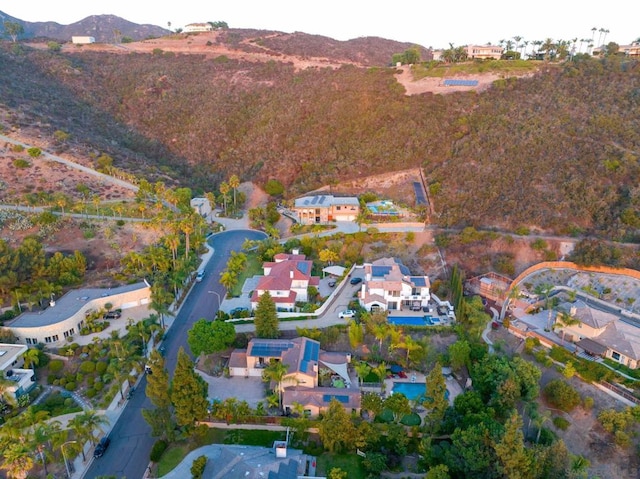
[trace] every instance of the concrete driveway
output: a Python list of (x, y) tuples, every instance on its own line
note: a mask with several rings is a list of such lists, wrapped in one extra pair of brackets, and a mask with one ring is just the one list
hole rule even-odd
[(206, 374), (201, 371), (195, 370), (208, 384), (208, 397), (211, 399), (224, 400), (231, 397), (247, 401), (250, 407), (255, 408), (259, 402), (264, 402), (266, 386), (261, 378), (254, 377), (244, 378), (234, 377), (230, 378), (222, 377), (213, 377)]

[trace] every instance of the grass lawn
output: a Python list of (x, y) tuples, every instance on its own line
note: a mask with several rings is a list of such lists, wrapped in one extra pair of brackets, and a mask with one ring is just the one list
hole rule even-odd
[(229, 296), (238, 297), (242, 294), (242, 288), (246, 279), (258, 274), (259, 275), (263, 274), (263, 264), (255, 252), (252, 251), (248, 252), (244, 252), (247, 258), (247, 262), (245, 267), (238, 276), (238, 283), (228, 292)]
[(176, 444), (170, 446), (163, 454), (158, 464), (158, 477), (161, 477), (175, 468), (191, 450), (186, 444)]
[(347, 478), (352, 479), (365, 479), (365, 473), (361, 463), (361, 458), (354, 453), (348, 454), (337, 454), (325, 453), (318, 457), (316, 475), (321, 476), (327, 476), (329, 472), (332, 468), (339, 468), (347, 473)]
[(457, 74), (473, 74), (502, 72), (511, 73), (521, 73), (534, 70), (539, 67), (539, 63), (534, 61), (520, 60), (506, 61), (508, 60), (495, 60), (491, 61), (479, 61), (475, 62), (471, 61), (467, 62), (452, 64), (439, 64), (433, 68), (426, 68), (420, 64), (413, 67), (414, 78), (418, 79), (426, 77), (440, 77), (453, 76)]

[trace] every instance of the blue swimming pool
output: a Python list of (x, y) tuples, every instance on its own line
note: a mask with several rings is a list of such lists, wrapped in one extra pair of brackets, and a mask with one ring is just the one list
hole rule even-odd
[[(409, 400), (418, 400), (422, 398), (426, 398), (426, 388), (425, 383), (397, 382), (394, 381), (392, 391), (394, 393), (401, 393), (405, 395)], [(445, 393), (445, 398), (449, 398), (449, 392), (448, 389)]]
[(388, 322), (392, 324), (398, 325), (419, 326), (429, 326), (434, 325), (431, 316), (426, 315), (426, 316), (388, 316)]

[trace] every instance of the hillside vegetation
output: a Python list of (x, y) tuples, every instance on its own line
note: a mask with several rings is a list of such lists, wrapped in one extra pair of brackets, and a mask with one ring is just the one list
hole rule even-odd
[(395, 69), (352, 66), (296, 70), (292, 64), (275, 61), (255, 62), (221, 56), (213, 58), (155, 50), (153, 54), (112, 54), (88, 51), (65, 55), (23, 48), (21, 54), (1, 52), (0, 63), (4, 76), (0, 89), (1, 104), (13, 113), (4, 126), (7, 130), (39, 121), (45, 135), (65, 129), (75, 142), (109, 152), (119, 166), (151, 177), (167, 175), (188, 186), (209, 190), (230, 173), (241, 173), (242, 179), (262, 182), (275, 177), (287, 186), (289, 196), (354, 177), (421, 166), (425, 169), (435, 207), (434, 221), (445, 226), (497, 226), (514, 229), (523, 226), (558, 232), (600, 234), (614, 239), (637, 240), (640, 223), (640, 191), (637, 185), (640, 174), (640, 68), (636, 62), (585, 59), (567, 66), (547, 66), (530, 78), (498, 80), (492, 89), (484, 93), (407, 96), (394, 77)]

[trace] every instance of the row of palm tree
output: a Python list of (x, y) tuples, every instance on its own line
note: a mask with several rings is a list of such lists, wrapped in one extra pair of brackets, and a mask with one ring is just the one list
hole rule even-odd
[(49, 411), (37, 411), (34, 407), (30, 407), (21, 414), (6, 421), (0, 429), (0, 448), (3, 461), (2, 466), (12, 478), (25, 479), (38, 461), (42, 463), (44, 474), (48, 475), (48, 466), (55, 463), (60, 464), (66, 459), (71, 460), (80, 453), (85, 461), (84, 447), (88, 441), (93, 447), (102, 433), (101, 426), (108, 424), (108, 419), (95, 411), (90, 410), (79, 413), (69, 421), (65, 428), (60, 421), (49, 418)]

